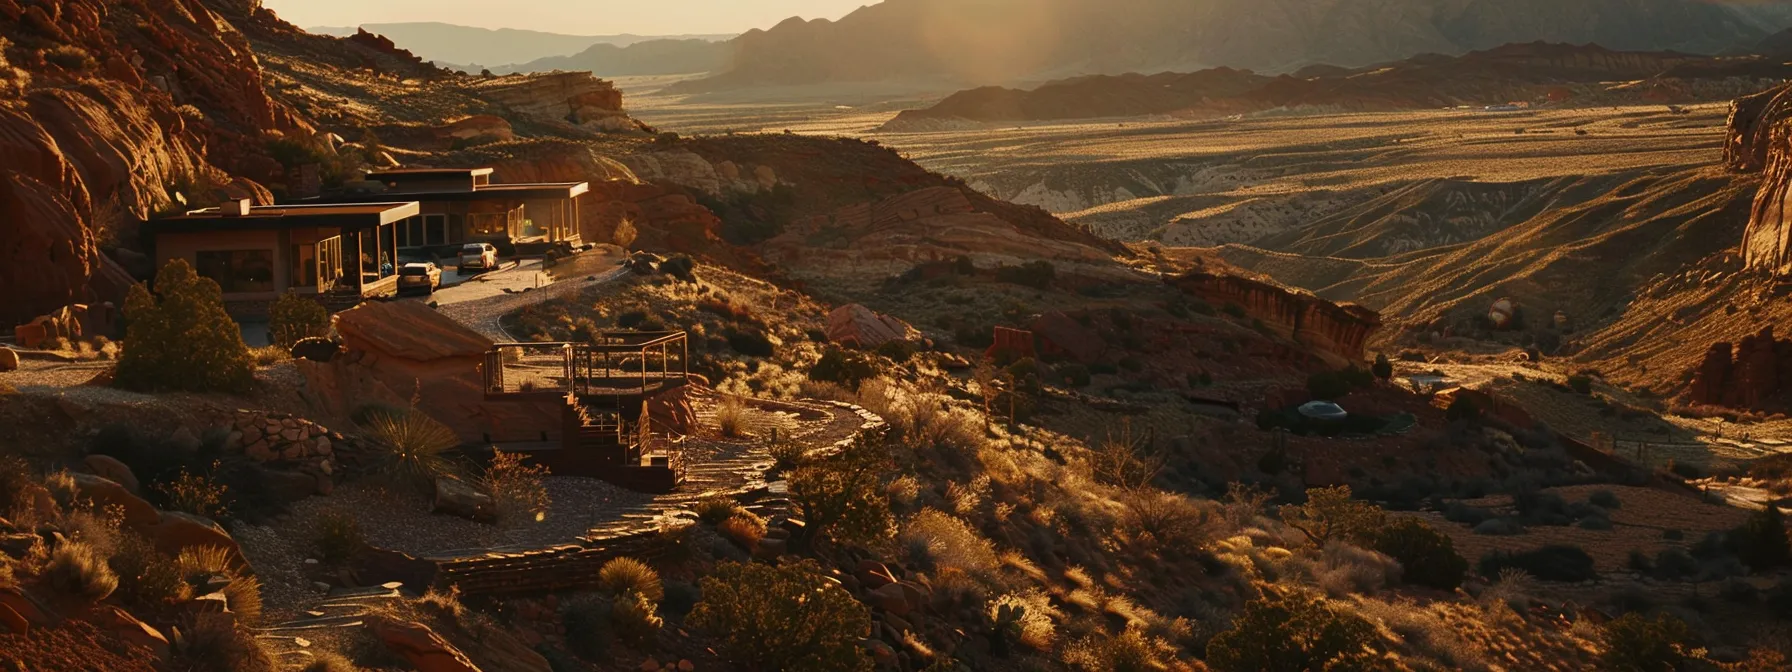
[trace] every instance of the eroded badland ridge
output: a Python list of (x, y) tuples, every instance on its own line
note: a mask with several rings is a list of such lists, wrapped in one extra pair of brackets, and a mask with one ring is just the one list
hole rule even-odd
[[(1462, 57), (1416, 58), (1380, 71), (1321, 69), (1271, 81), (1242, 71), (1209, 71), (1195, 87), (1208, 105), (1286, 90), (1336, 110), (962, 128), (883, 129), (873, 139), (782, 133), (679, 134), (631, 116), (616, 84), (585, 73), (470, 75), (430, 65), (392, 40), (363, 31), (345, 38), (306, 34), (252, 0), (0, 0), (0, 318), (19, 326), (0, 352), (0, 665), (27, 670), (1775, 670), (1785, 666), (1791, 555), (1780, 505), (1792, 343), (1762, 328), (1785, 323), (1791, 96), (1769, 61), (1501, 45), (1576, 17), (1617, 50), (1729, 45), (1768, 36), (1777, 3), (1321, 2), (1329, 22), (1284, 36), (1337, 63), (1383, 62), (1443, 43)], [(1313, 17), (1285, 3), (1153, 3), (1169, 13), (1089, 20), (1086, 37), (1044, 62), (989, 62), (1013, 76), (1068, 68), (1123, 28), (1154, 34), (1120, 64), (1264, 54), (1249, 42), (1197, 38), (1264, 25), (1249, 10)], [(963, 9), (958, 21), (1012, 4), (892, 2), (862, 10), (837, 25), (797, 23), (750, 35), (734, 46), (795, 58), (825, 81), (883, 72), (813, 55), (909, 12)], [(1487, 96), (1514, 109), (1419, 110)], [(1369, 47), (1353, 20), (1404, 28)], [(1081, 18), (1085, 3), (1047, 2), (1040, 15)]]

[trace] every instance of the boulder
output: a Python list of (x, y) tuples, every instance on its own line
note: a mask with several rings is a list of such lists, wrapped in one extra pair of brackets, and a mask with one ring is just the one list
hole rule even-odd
[(401, 621), (381, 616), (374, 616), (367, 620), (367, 628), (387, 649), (402, 657), (419, 672), (481, 672), (479, 667), (462, 652), (427, 626), (419, 623)]
[(88, 470), (94, 474), (117, 483), (133, 494), (141, 494), (141, 485), (130, 468), (116, 458), (106, 455), (94, 454), (86, 457), (83, 461)]
[(329, 363), (341, 350), (341, 344), (325, 338), (308, 338), (297, 341), (289, 352), (294, 359), (303, 359), (316, 362)]
[(160, 515), (156, 508), (145, 500), (133, 494), (122, 485), (114, 481), (95, 475), (76, 473), (71, 475), (75, 481), (78, 497), (92, 502), (97, 510), (115, 506), (124, 512), (124, 525), (136, 529), (141, 529), (156, 525), (160, 519)]
[(457, 479), (445, 477), (436, 479), (433, 511), (485, 523), (496, 522), (496, 508), (492, 497)]
[(6, 347), (0, 347), (0, 372), (5, 372), (16, 371), (20, 366), (20, 358), (16, 351)]
[(107, 631), (111, 632), (124, 642), (147, 649), (159, 660), (167, 660), (170, 654), (170, 645), (168, 639), (157, 629), (147, 624), (114, 605), (101, 605), (93, 610), (89, 617), (91, 622)]
[(252, 572), (252, 568), (237, 543), (228, 532), (214, 522), (204, 518), (179, 512), (161, 512), (159, 521), (146, 531), (158, 551), (171, 556), (178, 556), (181, 551), (188, 548), (212, 547), (223, 548), (229, 553), (233, 569), (246, 573)]
[(907, 594), (900, 583), (891, 583), (870, 591), (868, 598), (871, 605), (883, 611), (900, 616), (910, 613), (912, 607)]
[(28, 628), (51, 626), (57, 625), (58, 620), (49, 609), (17, 587), (0, 589), (0, 608), (10, 612), (18, 617), (11, 620), (11, 627), (18, 627), (21, 623)]
[(318, 486), (316, 478), (309, 474), (293, 471), (255, 467), (267, 494), (283, 506), (305, 500), (317, 492)]
[(898, 319), (877, 313), (862, 305), (849, 304), (840, 307), (831, 312), (828, 318), (827, 334), (830, 341), (838, 344), (866, 349), (873, 349), (893, 341), (920, 341), (920, 332), (910, 325)]

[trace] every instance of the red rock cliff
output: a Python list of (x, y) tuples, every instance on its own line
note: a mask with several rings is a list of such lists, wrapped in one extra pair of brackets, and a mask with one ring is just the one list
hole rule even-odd
[(1236, 305), (1249, 317), (1261, 321), (1281, 334), (1313, 349), (1314, 353), (1335, 367), (1362, 363), (1365, 358), (1365, 343), (1381, 325), (1380, 315), (1371, 309), (1355, 304), (1331, 302), (1310, 294), (1243, 277), (1194, 271), (1169, 279), (1170, 284), (1216, 307)]

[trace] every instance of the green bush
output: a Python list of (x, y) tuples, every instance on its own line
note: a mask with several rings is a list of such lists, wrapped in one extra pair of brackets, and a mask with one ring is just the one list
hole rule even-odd
[(862, 439), (836, 456), (811, 462), (797, 469), (789, 479), (790, 495), (802, 509), (806, 523), (803, 542), (824, 538), (846, 544), (870, 544), (889, 537), (893, 530), (893, 518), (883, 485), (882, 470), (888, 465), (880, 447)]
[(289, 351), (296, 343), (306, 338), (320, 338), (328, 335), (330, 328), (330, 317), (328, 311), (314, 301), (289, 292), (280, 296), (270, 307), (268, 329), (271, 344)]
[(808, 376), (811, 381), (836, 383), (855, 390), (864, 381), (875, 377), (879, 374), (875, 362), (864, 354), (830, 347), (810, 370)]
[(1399, 517), (1375, 532), (1370, 547), (1399, 561), (1403, 568), (1403, 580), (1408, 583), (1449, 591), (1455, 590), (1461, 584), (1469, 563), (1456, 552), (1450, 537), (1437, 531), (1416, 518)]
[(722, 563), (711, 576), (701, 579), (702, 598), (686, 619), (686, 624), (719, 636), (724, 657), (749, 669), (782, 670), (798, 672), (871, 671), (873, 662), (859, 649), (858, 641), (871, 635), (870, 612), (834, 581), (812, 560), (775, 567), (761, 564)]
[(215, 281), (198, 276), (187, 262), (178, 258), (168, 263), (157, 275), (154, 293), (141, 285), (131, 287), (124, 313), (128, 323), (125, 346), (116, 370), (116, 384), (122, 388), (139, 391), (244, 392), (253, 384), (253, 363), (238, 326), (224, 309), (221, 289)]
[(610, 615), (611, 625), (616, 636), (623, 641), (640, 648), (649, 648), (658, 635), (663, 625), (663, 619), (657, 614), (657, 605), (645, 595), (637, 592), (628, 592), (614, 597)]
[(1576, 546), (1555, 545), (1523, 552), (1495, 551), (1484, 556), (1479, 562), (1478, 571), (1483, 577), (1497, 577), (1504, 568), (1517, 568), (1538, 579), (1549, 581), (1570, 582), (1583, 582), (1597, 578), (1594, 561), (1584, 550)]
[(1384, 354), (1378, 354), (1371, 370), (1374, 377), (1385, 381), (1391, 380), (1394, 374), (1394, 368), (1388, 357)]
[(152, 542), (140, 534), (127, 533), (121, 535), (116, 542), (108, 565), (119, 578), (118, 590), (114, 594), (124, 605), (138, 609), (158, 609), (191, 597), (191, 589), (176, 562), (156, 550)]
[(705, 523), (713, 525), (718, 524), (730, 518), (738, 511), (742, 510), (734, 498), (724, 495), (718, 494), (703, 498), (695, 504), (694, 510), (699, 519)]
[(1792, 563), (1792, 545), (1789, 541), (1783, 515), (1776, 506), (1771, 505), (1749, 517), (1744, 524), (1731, 532), (1727, 538), (1730, 549), (1751, 569), (1757, 572), (1766, 572)]
[(1231, 629), (1214, 637), (1207, 647), (1206, 663), (1218, 672), (1304, 672), (1322, 670), (1374, 669), (1368, 665), (1375, 659), (1369, 648), (1376, 640), (1376, 626), (1358, 616), (1334, 607), (1315, 597), (1299, 593), (1271, 592), (1246, 604), (1244, 611), (1234, 622)]
[(1691, 628), (1684, 622), (1668, 614), (1659, 614), (1652, 619), (1637, 613), (1631, 613), (1607, 623), (1601, 628), (1605, 649), (1601, 657), (1602, 668), (1616, 672), (1653, 672), (1684, 669), (1694, 658), (1693, 652), (1694, 646)]
[(1307, 491), (1307, 502), (1300, 506), (1284, 506), (1280, 514), (1286, 524), (1302, 532), (1314, 545), (1322, 547), (1334, 540), (1363, 541), (1373, 539), (1377, 532), (1386, 526), (1387, 514), (1373, 503), (1352, 499), (1352, 491), (1348, 485), (1329, 488), (1315, 488)]
[(739, 354), (757, 357), (768, 358), (775, 356), (775, 346), (767, 335), (763, 332), (755, 330), (746, 331), (730, 328), (726, 333), (726, 339), (730, 347)]
[(1049, 288), (1056, 277), (1056, 270), (1054, 265), (1047, 261), (1037, 260), (1017, 266), (1003, 266), (996, 269), (996, 279), (1000, 282), (1021, 285), (1041, 289)]

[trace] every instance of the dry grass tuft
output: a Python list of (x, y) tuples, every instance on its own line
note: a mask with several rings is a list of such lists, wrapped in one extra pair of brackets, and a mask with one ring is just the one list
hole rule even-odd
[(377, 413), (371, 418), (373, 443), (379, 448), (378, 469), (383, 476), (398, 484), (420, 489), (427, 489), (440, 477), (454, 475), (457, 471), (448, 452), (460, 444), (459, 438), (452, 429), (421, 412), (411, 411), (399, 414)]
[(664, 589), (659, 573), (641, 561), (626, 557), (619, 557), (609, 561), (599, 570), (598, 581), (602, 590), (614, 596), (623, 596), (630, 593), (642, 595), (656, 604), (664, 598)]
[(973, 576), (986, 577), (994, 574), (1001, 562), (993, 543), (961, 519), (934, 509), (926, 509), (909, 520), (897, 538), (911, 558), (924, 566), (957, 569)]
[(717, 532), (737, 545), (748, 550), (755, 548), (761, 539), (765, 536), (767, 529), (765, 521), (755, 514), (743, 510), (736, 513), (718, 525)]
[(698, 501), (693, 509), (700, 520), (707, 524), (718, 525), (732, 517), (743, 510), (732, 496), (718, 494), (706, 497)]
[(745, 438), (748, 432), (750, 408), (738, 397), (731, 396), (726, 398), (716, 407), (715, 416), (715, 421), (718, 432), (724, 437), (734, 439)]
[(45, 583), (59, 594), (72, 600), (94, 603), (105, 599), (118, 588), (119, 579), (102, 555), (90, 544), (79, 541), (64, 541), (53, 550), (43, 577)]
[(989, 617), (994, 621), (1004, 606), (1019, 611), (1018, 627), (1019, 642), (1030, 648), (1043, 652), (1051, 651), (1057, 635), (1053, 617), (1062, 618), (1062, 614), (1051, 606), (1049, 597), (1036, 590), (1026, 592), (1006, 594), (991, 602), (988, 607)]

